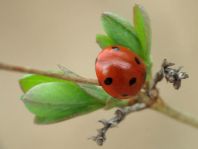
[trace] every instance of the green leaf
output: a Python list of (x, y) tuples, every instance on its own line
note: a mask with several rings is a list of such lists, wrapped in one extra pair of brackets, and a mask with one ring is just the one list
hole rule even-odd
[(96, 37), (96, 41), (102, 49), (106, 48), (107, 47), (116, 45), (116, 44), (111, 38), (106, 35), (97, 34)]
[(128, 101), (124, 100), (120, 100), (116, 98), (114, 98), (105, 92), (102, 88), (102, 87), (94, 85), (89, 84), (79, 83), (79, 86), (90, 95), (100, 100), (105, 103), (106, 103), (105, 108), (106, 109), (110, 109), (114, 107), (121, 107), (126, 106), (128, 105)]
[(150, 54), (151, 48), (151, 33), (150, 20), (147, 14), (141, 6), (137, 5), (135, 5), (133, 11), (134, 9), (134, 24), (135, 30), (140, 41), (142, 46), (144, 55), (144, 59), (147, 65), (147, 79), (150, 78), (151, 69), (152, 65)]
[(142, 50), (141, 44), (136, 34), (134, 29), (131, 24), (131, 23), (119, 16), (109, 12), (107, 12), (102, 15), (102, 24), (105, 31), (109, 37), (119, 45), (121, 45), (127, 47), (131, 50), (137, 54), (143, 59), (144, 59), (144, 54)]
[[(80, 83), (78, 85), (86, 92), (90, 95), (98, 99), (99, 99), (105, 103), (107, 100), (112, 98), (114, 97), (112, 97), (104, 91), (101, 87), (95, 85)], [(117, 100), (116, 98), (115, 100)]]
[[(38, 75), (36, 74), (30, 74), (26, 75), (19, 80), (20, 85), (24, 92), (24, 93), (31, 89), (33, 87), (42, 83), (55, 82), (70, 82), (72, 81), (61, 80), (63, 79), (58, 79), (50, 77)], [(96, 85), (82, 83), (78, 83), (79, 86), (85, 91), (92, 96), (100, 99), (104, 102), (112, 97), (105, 92), (102, 88)], [(63, 66), (59, 65), (59, 67), (62, 71), (63, 72), (58, 72), (59, 74), (61, 73), (67, 76), (74, 78), (84, 78), (76, 74), (70, 70), (66, 68)]]
[[(51, 77), (50, 77), (34, 74), (26, 74), (28, 75), (24, 75), (21, 79), (20, 77), (19, 82), (20, 86), (24, 93), (26, 92), (33, 87), (39, 84), (49, 82), (69, 82), (66, 80), (59, 79)], [(65, 67), (61, 65), (59, 65), (57, 66), (61, 69), (58, 71), (50, 71), (52, 72), (64, 75), (69, 77), (78, 78), (84, 78), (80, 76), (71, 71)]]
[[(125, 106), (129, 103), (126, 101), (121, 101), (112, 97), (105, 92), (102, 88), (96, 85), (80, 83), (77, 84), (73, 82), (39, 75), (35, 74), (28, 74), (19, 80), (21, 87), (26, 94), (21, 97), (26, 106), (31, 112), (35, 114), (35, 122), (39, 124), (44, 124), (53, 123), (75, 117), (79, 115), (87, 114), (103, 107), (106, 109), (111, 109), (109, 108)], [(59, 67), (62, 71), (56, 72), (75, 78), (84, 78), (64, 67), (59, 65)], [(73, 102), (75, 99), (72, 98), (76, 98), (77, 101)], [(81, 96), (82, 95), (86, 95), (87, 97)]]
[(151, 44), (151, 35), (150, 20), (147, 14), (141, 6), (137, 5), (135, 5), (134, 8), (134, 25), (137, 35), (140, 40), (142, 46), (145, 54), (146, 56), (150, 54)]
[(26, 74), (28, 75), (24, 75), (21, 79), (20, 77), (19, 82), (21, 88), (24, 93), (25, 93), (30, 89), (33, 87), (42, 83), (51, 82), (67, 82), (69, 81), (54, 78), (50, 77), (42, 76), (43, 75), (30, 74)]
[(43, 83), (35, 86), (29, 90), (27, 92), (23, 97), (22, 95), (22, 99), (24, 103), (29, 110), (30, 111), (36, 115), (36, 122), (39, 123), (52, 123), (64, 120), (71, 118), (91, 112), (101, 108), (105, 106), (106, 103), (105, 103), (98, 99), (92, 96), (86, 92), (75, 83), (69, 82), (50, 82), (48, 83)]
[[(38, 75), (34, 74), (29, 74), (20, 79), (20, 85), (24, 92), (25, 93), (32, 88), (37, 85), (42, 84), (40, 83), (57, 82), (66, 82), (68, 83), (72, 81), (68, 81), (54, 78)], [(118, 99), (112, 97), (103, 90), (100, 86), (89, 84), (82, 83), (78, 83), (79, 86), (86, 92), (92, 96), (99, 99), (104, 102), (117, 102), (115, 103), (118, 107), (121, 104), (122, 107), (122, 104), (120, 102), (120, 100), (116, 100)]]

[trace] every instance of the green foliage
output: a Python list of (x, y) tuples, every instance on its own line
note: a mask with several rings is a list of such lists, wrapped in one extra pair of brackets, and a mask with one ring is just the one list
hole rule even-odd
[(151, 49), (151, 31), (149, 18), (146, 12), (139, 5), (135, 5), (134, 8), (134, 28), (129, 21), (113, 13), (107, 12), (102, 15), (101, 20), (104, 29), (107, 35), (107, 36), (103, 35), (99, 35), (103, 37), (103, 38), (99, 40), (99, 38), (97, 34), (96, 38), (98, 45), (103, 48), (107, 45), (109, 46), (120, 45), (124, 46), (128, 48), (134, 52), (142, 58), (147, 66), (147, 80), (149, 80), (151, 75), (151, 71), (152, 65), (150, 53)]
[(22, 95), (22, 99), (24, 103), (29, 110), (36, 115), (36, 122), (39, 123), (51, 123), (71, 118), (80, 115), (94, 111), (101, 108), (105, 106), (105, 103), (100, 100), (97, 99), (90, 95), (79, 87), (76, 83), (70, 82), (51, 82), (47, 83), (42, 83), (39, 85), (37, 85), (32, 88), (23, 96)]
[[(36, 118), (35, 117), (35, 122), (39, 124), (44, 124), (53, 123), (64, 120), (68, 119), (94, 111), (101, 108), (105, 108), (108, 109), (117, 106), (124, 106), (128, 103), (125, 101), (120, 101), (110, 96), (100, 87), (95, 85), (80, 83), (78, 84), (73, 82), (44, 76), (33, 74), (28, 74), (19, 80), (20, 85), (25, 94), (21, 97), (28, 110), (35, 114)], [(61, 69), (64, 71), (64, 75), (69, 76), (75, 78), (83, 78), (69, 70), (61, 66)], [(58, 74), (63, 73), (59, 71)]]
[[(28, 74), (23, 77), (19, 80), (20, 86), (24, 93), (22, 100), (29, 111), (35, 114), (35, 122), (41, 124), (55, 123), (56, 122), (72, 118), (81, 115), (86, 114), (101, 108), (106, 108), (107, 109), (115, 107), (125, 106), (129, 103), (126, 101), (121, 101), (114, 98), (109, 95), (100, 87), (95, 85), (80, 83), (53, 78), (34, 74)], [(145, 62), (147, 66), (147, 79), (150, 79), (151, 67), (150, 51), (151, 41), (151, 32), (149, 20), (147, 15), (144, 11), (140, 6), (136, 5), (134, 8), (134, 28), (130, 22), (123, 18), (119, 16), (112, 13), (104, 13), (101, 18), (104, 29), (107, 35), (97, 35), (96, 40), (100, 47), (103, 48), (110, 46), (119, 45), (125, 46), (140, 56)], [(70, 77), (77, 78), (83, 78), (62, 66), (58, 66), (62, 71), (56, 72)]]
[(24, 75), (19, 81), (20, 86), (23, 92), (25, 93), (30, 89), (35, 86), (42, 83), (51, 82), (69, 82), (64, 80), (48, 77), (39, 75), (30, 74), (26, 74), (28, 75)]
[(140, 41), (142, 46), (142, 50), (143, 50), (145, 56), (150, 55), (151, 41), (151, 33), (150, 22), (149, 18), (146, 13), (143, 9), (143, 8), (138, 5), (135, 5), (134, 10), (134, 24), (135, 30)]
[(135, 30), (140, 41), (142, 46), (142, 51), (145, 58), (144, 59), (147, 65), (147, 70), (148, 76), (147, 74), (147, 79), (150, 79), (151, 74), (151, 70), (152, 64), (150, 53), (151, 49), (151, 31), (150, 22), (149, 18), (147, 14), (141, 6), (137, 5), (135, 5), (133, 11), (134, 9), (134, 24)]
[(130, 49), (134, 49), (132, 50), (143, 58), (143, 56), (141, 52), (141, 45), (139, 39), (138, 39), (134, 30), (131, 24), (131, 23), (119, 16), (112, 13), (106, 12), (107, 13), (103, 13), (102, 18), (102, 24), (105, 31), (109, 37), (119, 45), (121, 45), (129, 48)]
[(96, 37), (96, 41), (102, 49), (103, 49), (110, 46), (116, 45), (116, 44), (111, 38), (106, 35), (97, 34)]

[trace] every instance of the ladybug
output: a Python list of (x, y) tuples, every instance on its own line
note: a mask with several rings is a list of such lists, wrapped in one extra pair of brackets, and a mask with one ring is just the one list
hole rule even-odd
[(96, 73), (98, 80), (99, 83), (106, 92), (110, 95), (116, 98), (121, 99), (126, 99), (131, 97), (135, 95), (139, 92), (143, 85), (145, 81), (146, 75), (146, 67), (142, 59), (136, 54), (127, 48), (126, 47), (118, 46), (112, 46), (104, 49), (99, 53), (96, 59), (95, 66)]

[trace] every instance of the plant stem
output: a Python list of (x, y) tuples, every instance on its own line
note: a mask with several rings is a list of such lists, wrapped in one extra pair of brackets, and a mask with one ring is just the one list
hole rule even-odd
[(191, 126), (195, 128), (198, 128), (198, 119), (189, 114), (182, 112), (170, 106), (166, 103), (164, 101), (162, 98), (158, 98), (156, 103), (151, 107), (152, 109), (161, 113), (173, 119), (175, 119), (175, 120), (180, 122)]
[(80, 83), (86, 83), (91, 84), (98, 85), (98, 84), (97, 80), (91, 79), (71, 77), (60, 74), (55, 73), (47, 71), (40, 70), (31, 68), (25, 67), (14, 65), (7, 64), (3, 63), (0, 62), (0, 69), (8, 71), (12, 71), (16, 72), (25, 73), (36, 74), (50, 77), (66, 80), (72, 81)]
[[(46, 71), (35, 69), (19, 66), (2, 63), (0, 63), (0, 69), (3, 70), (16, 72), (25, 73), (29, 73), (41, 75), (45, 76), (52, 77), (60, 79), (72, 81), (82, 83), (86, 83), (90, 84), (99, 85), (97, 81), (97, 80), (92, 79), (80, 78), (76, 78), (70, 77), (63, 75)], [(198, 128), (198, 119), (196, 118), (181, 112), (178, 110), (176, 110), (165, 103), (163, 99), (160, 97), (159, 97), (151, 108), (152, 109), (161, 113), (178, 121), (194, 127), (197, 128)], [(144, 93), (141, 92), (141, 94), (144, 94), (144, 98), (148, 98), (148, 96)], [(147, 99), (146, 99), (147, 101), (149, 100)]]

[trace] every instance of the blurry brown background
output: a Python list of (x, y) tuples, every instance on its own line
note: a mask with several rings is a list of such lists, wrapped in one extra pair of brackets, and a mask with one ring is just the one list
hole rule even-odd
[[(86, 77), (95, 78), (94, 65), (95, 57), (100, 50), (98, 46), (95, 42), (95, 33), (103, 33), (100, 23), (100, 17), (101, 13), (108, 10), (118, 13), (126, 18), (131, 19), (132, 15), (131, 8), (136, 3), (143, 5), (149, 14), (152, 23), (153, 35), (152, 49), (154, 65), (154, 72), (158, 69), (163, 58), (167, 58), (179, 65), (183, 65), (190, 75), (190, 79), (184, 81), (182, 88), (178, 91), (173, 90), (172, 86), (164, 82), (160, 84), (161, 94), (169, 104), (182, 110), (193, 114), (198, 117), (197, 83), (198, 69), (197, 71), (198, 53), (198, 0), (144, 0), (140, 1), (136, 0), (56, 0), (0, 0), (0, 61), (42, 69), (57, 69), (56, 64), (61, 64)], [(38, 126), (33, 123), (33, 115), (26, 110), (22, 102), (19, 100), (22, 93), (20, 89), (17, 81), (22, 75), (20, 74), (0, 71), (0, 149), (87, 149), (100, 148), (93, 142), (86, 139), (89, 137), (96, 134), (95, 130), (101, 126), (96, 121), (103, 118), (108, 118), (113, 115), (113, 111), (105, 111), (101, 110), (87, 115), (56, 124), (43, 126)], [(108, 140), (102, 148), (107, 149), (180, 149), (198, 149), (198, 130), (177, 122), (158, 113), (148, 110), (130, 115), (119, 127), (108, 132)]]

